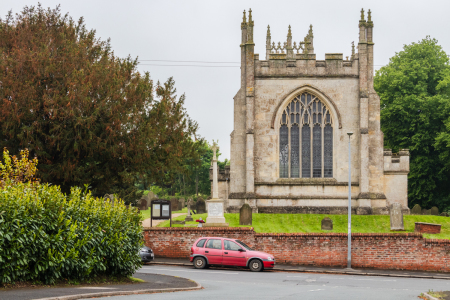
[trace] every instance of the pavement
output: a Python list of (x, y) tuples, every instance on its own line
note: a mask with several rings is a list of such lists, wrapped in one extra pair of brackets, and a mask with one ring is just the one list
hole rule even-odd
[[(350, 275), (377, 276), (393, 277), (416, 278), (437, 279), (450, 280), (450, 273), (427, 272), (423, 271), (414, 271), (392, 270), (381, 270), (357, 268), (348, 269), (346, 268), (321, 267), (299, 266), (275, 263), (274, 271), (290, 272), (313, 273), (322, 273), (329, 274)], [(155, 258), (156, 260), (148, 264), (163, 265), (167, 265), (191, 267), (194, 265), (187, 259)]]
[(418, 296), (430, 290), (437, 291), (450, 290), (450, 280), (442, 279), (374, 276), (348, 275), (316, 273), (281, 272), (272, 271), (252, 272), (246, 269), (234, 269), (212, 268), (199, 270), (185, 266), (149, 264), (142, 267), (138, 273), (174, 275), (192, 279), (202, 285), (205, 289), (187, 292), (141, 295), (117, 296), (108, 298), (108, 300), (191, 300), (206, 299), (222, 300), (257, 299), (320, 299), (347, 300), (351, 299), (378, 300), (396, 300), (419, 299)]
[(185, 278), (169, 275), (162, 275), (155, 273), (148, 274), (146, 273), (136, 273), (132, 276), (146, 281), (143, 283), (117, 284), (91, 285), (82, 286), (62, 287), (23, 288), (13, 289), (0, 289), (0, 300), (25, 300), (32, 299), (61, 300), (71, 300), (96, 297), (106, 297), (116, 295), (141, 294), (157, 293), (183, 291), (201, 289), (202, 287), (195, 282)]

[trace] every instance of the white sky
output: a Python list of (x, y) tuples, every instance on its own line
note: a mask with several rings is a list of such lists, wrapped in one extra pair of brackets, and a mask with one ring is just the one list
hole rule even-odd
[[(109, 37), (116, 55), (123, 57), (130, 55), (145, 60), (201, 61), (216, 62), (240, 62), (240, 26), (243, 9), (252, 8), (255, 26), (254, 30), (255, 52), (260, 54), (260, 59), (265, 59), (265, 43), (267, 24), (271, 27), (272, 41), (283, 43), (286, 39), (288, 24), (292, 26), (293, 41), (300, 42), (307, 33), (309, 24), (313, 24), (315, 52), (319, 60), (324, 58), (324, 53), (343, 53), (344, 57), (350, 55), (352, 41), (358, 42), (358, 24), (361, 8), (371, 9), (374, 24), (373, 39), (375, 43), (375, 66), (385, 65), (394, 54), (402, 50), (403, 45), (419, 41), (428, 35), (437, 39), (446, 52), (450, 52), (450, 38), (447, 14), (450, 10), (450, 1), (424, 0), (330, 1), (317, 0), (313, 1), (262, 1), (228, 0), (224, 1), (152, 0), (130, 0), (126, 1), (86, 0), (40, 0), (42, 6), (54, 8), (59, 4), (63, 13), (68, 12), (75, 20), (84, 15), (87, 28), (97, 29), (97, 36), (105, 40)], [(233, 97), (240, 87), (240, 70), (237, 64), (219, 64), (152, 62), (141, 62), (145, 64), (174, 65), (169, 66), (140, 65), (138, 70), (149, 71), (154, 81), (164, 81), (172, 75), (176, 83), (178, 94), (186, 93), (186, 107), (189, 115), (200, 124), (199, 134), (209, 141), (218, 139), (222, 155), (219, 159), (230, 158), (230, 134), (233, 129)], [(0, 14), (3, 18), (8, 11), (19, 12), (25, 5), (37, 5), (38, 1), (2, 0), (0, 4)], [(182, 67), (181, 65), (204, 65), (213, 67)], [(230, 65), (238, 67), (215, 67), (220, 65)]]

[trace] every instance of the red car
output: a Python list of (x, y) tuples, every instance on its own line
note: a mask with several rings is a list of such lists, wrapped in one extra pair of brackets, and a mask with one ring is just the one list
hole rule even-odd
[(215, 237), (202, 237), (195, 241), (191, 249), (190, 262), (193, 262), (195, 268), (200, 269), (206, 268), (210, 265), (235, 266), (247, 267), (252, 271), (261, 271), (266, 268), (273, 268), (275, 264), (274, 256), (267, 253), (254, 250), (241, 241), (234, 239)]

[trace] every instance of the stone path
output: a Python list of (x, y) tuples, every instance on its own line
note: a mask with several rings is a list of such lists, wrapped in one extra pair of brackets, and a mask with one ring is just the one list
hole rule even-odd
[[(148, 219), (144, 219), (146, 220), (142, 221), (142, 226), (145, 227), (150, 227), (150, 218)], [(153, 226), (151, 227), (155, 227), (162, 222), (166, 220), (153, 220), (152, 224)], [(187, 215), (187, 213), (174, 213), (176, 214), (172, 214), (172, 220), (178, 216)]]

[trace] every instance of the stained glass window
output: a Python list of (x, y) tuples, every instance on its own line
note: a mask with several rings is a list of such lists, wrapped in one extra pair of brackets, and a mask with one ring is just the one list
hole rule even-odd
[(310, 125), (305, 124), (302, 129), (302, 146), (301, 144), (302, 150), (302, 177), (307, 178), (311, 177), (311, 151), (310, 147), (311, 139), (311, 130), (309, 126)]
[(291, 126), (291, 175), (290, 177), (294, 178), (298, 178), (300, 174), (299, 157), (299, 128), (297, 124)]
[(286, 178), (333, 177), (333, 121), (328, 107), (318, 98), (314, 94), (302, 93), (290, 102), (285, 108), (281, 118), (280, 137), (280, 178)]
[(288, 154), (289, 148), (288, 133), (289, 129), (288, 129), (287, 125), (282, 125), (280, 128), (280, 154), (279, 152), (280, 160), (280, 177), (283, 178), (288, 178), (288, 161), (289, 163)]
[(316, 124), (313, 129), (313, 178), (322, 177), (322, 127), (318, 124)]
[(333, 159), (332, 161), (333, 143), (333, 129), (331, 125), (327, 124), (324, 129), (324, 177), (333, 177), (332, 171)]

